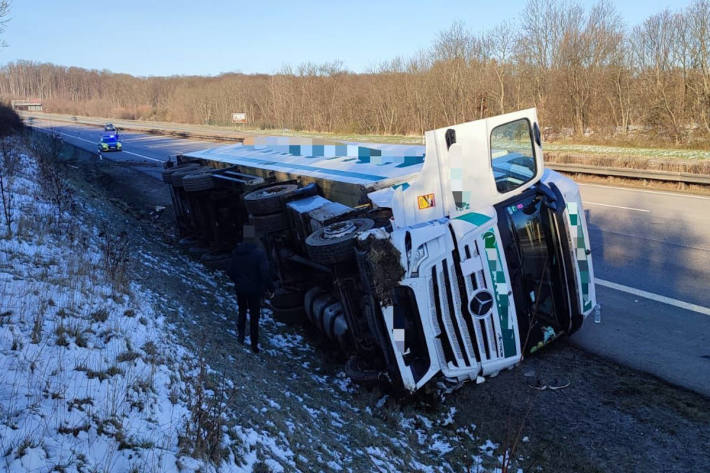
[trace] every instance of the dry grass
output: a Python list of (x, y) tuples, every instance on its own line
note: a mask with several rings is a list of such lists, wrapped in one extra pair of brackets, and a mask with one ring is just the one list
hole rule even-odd
[(126, 232), (122, 231), (115, 235), (110, 229), (103, 229), (99, 234), (101, 241), (102, 262), (103, 268), (108, 275), (114, 286), (117, 289), (125, 291), (128, 283), (127, 272), (130, 259), (130, 255), (129, 251), (130, 245), (130, 241)]
[(179, 446), (183, 452), (193, 457), (208, 460), (219, 465), (229, 454), (229, 450), (223, 442), (224, 431), (227, 425), (227, 419), (228, 405), (236, 393), (236, 389), (229, 389), (214, 376), (209, 373), (204, 357), (200, 357), (198, 371), (194, 377), (188, 379), (186, 386), (186, 399), (190, 417), (185, 426), (184, 432), (179, 439)]
[(613, 176), (601, 176), (585, 174), (563, 173), (568, 175), (577, 182), (595, 184), (616, 186), (640, 189), (658, 190), (683, 193), (687, 194), (710, 195), (710, 186), (706, 186), (693, 184), (688, 184), (681, 182), (670, 182), (654, 180), (649, 180), (625, 178)]
[(710, 161), (704, 160), (671, 159), (643, 156), (617, 156), (593, 155), (558, 152), (545, 152), (545, 159), (547, 163), (579, 164), (606, 167), (611, 167), (646, 170), (653, 170), (675, 172), (682, 172), (703, 175), (710, 175)]

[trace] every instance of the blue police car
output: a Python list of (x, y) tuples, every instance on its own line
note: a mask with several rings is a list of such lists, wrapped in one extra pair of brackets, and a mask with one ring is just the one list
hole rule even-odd
[(118, 138), (118, 135), (115, 133), (108, 133), (103, 135), (98, 145), (98, 149), (100, 152), (117, 151), (122, 151), (122, 145)]

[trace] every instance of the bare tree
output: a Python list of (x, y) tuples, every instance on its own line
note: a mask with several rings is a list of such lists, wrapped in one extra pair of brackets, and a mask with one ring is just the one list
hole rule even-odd
[(512, 62), (516, 42), (520, 40), (516, 36), (514, 25), (506, 21), (493, 28), (482, 40), (490, 56), (492, 68), (495, 74), (497, 87), (494, 93), (498, 104), (498, 113), (505, 114), (506, 105), (506, 87), (508, 83), (507, 77), (511, 72), (514, 66)]
[(690, 81), (689, 86), (695, 94), (694, 112), (699, 118), (706, 132), (710, 132), (710, 0), (696, 0), (684, 14), (685, 19), (684, 26), (688, 27), (685, 31), (687, 44), (695, 75)]
[(658, 127), (670, 131), (677, 143), (681, 137), (682, 133), (680, 117), (682, 110), (683, 94), (678, 94), (678, 77), (674, 72), (678, 66), (676, 53), (678, 36), (676, 29), (678, 25), (678, 17), (668, 10), (648, 18), (644, 23), (633, 30), (632, 42), (636, 60), (636, 64), (644, 89), (650, 93), (644, 94), (648, 102), (648, 107), (645, 113), (645, 121)]
[[(349, 73), (340, 62), (287, 66), (274, 75), (229, 73), (213, 77), (179, 76), (146, 78), (101, 71), (20, 61), (0, 67), (0, 100), (39, 96), (49, 111), (195, 123), (230, 124), (230, 112), (245, 110), (253, 127), (319, 131), (421, 135), (425, 130), (535, 105), (547, 131), (554, 133), (614, 132), (640, 129), (654, 140), (688, 141), (696, 138), (710, 141), (710, 0), (696, 0), (682, 11), (664, 11), (650, 17), (632, 29), (625, 26), (608, 0), (586, 8), (571, 0), (528, 0), (520, 16), (481, 33), (469, 31), (460, 21), (440, 33), (430, 47), (407, 58), (396, 58), (362, 74)], [(0, 1), (0, 18), (7, 14), (7, 2)]]
[[(10, 0), (0, 0), (0, 35), (5, 32), (8, 23), (10, 19), (9, 17), (10, 9)], [(4, 40), (0, 40), (0, 47), (6, 47), (7, 45)]]

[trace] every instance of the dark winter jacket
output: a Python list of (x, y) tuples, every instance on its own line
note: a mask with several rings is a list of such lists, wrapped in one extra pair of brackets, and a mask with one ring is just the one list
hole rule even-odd
[(262, 296), (266, 290), (273, 290), (273, 282), (266, 254), (262, 248), (252, 243), (243, 242), (237, 245), (233, 252), (228, 274), (235, 284), (235, 289), (238, 294)]

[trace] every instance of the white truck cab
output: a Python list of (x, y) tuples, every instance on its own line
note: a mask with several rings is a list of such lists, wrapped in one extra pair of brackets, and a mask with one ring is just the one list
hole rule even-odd
[[(498, 373), (560, 335), (574, 332), (596, 304), (588, 231), (577, 185), (573, 181), (545, 168), (536, 109), (531, 109), (426, 132), (426, 159), (417, 179), (390, 190), (378, 190), (369, 195), (374, 202), (392, 209), (393, 231), (388, 234), (376, 229), (369, 232), (390, 240), (400, 253), (405, 276), (399, 284), (406, 289), (395, 304), (381, 307), (404, 387), (413, 392), (439, 373), (460, 381)], [(368, 231), (359, 237), (368, 238)]]

